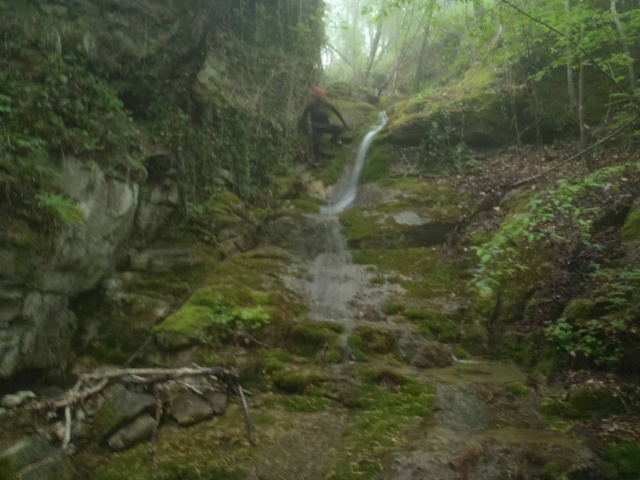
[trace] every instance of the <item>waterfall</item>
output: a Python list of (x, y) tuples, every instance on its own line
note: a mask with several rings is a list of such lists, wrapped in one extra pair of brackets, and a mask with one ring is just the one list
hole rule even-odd
[(353, 202), (356, 196), (359, 177), (363, 167), (366, 154), (375, 135), (386, 125), (388, 118), (385, 112), (380, 112), (376, 123), (364, 138), (359, 147), (357, 155), (348, 185), (346, 190), (342, 197), (335, 203), (326, 207), (321, 207), (321, 213), (326, 214), (336, 214), (341, 212)]

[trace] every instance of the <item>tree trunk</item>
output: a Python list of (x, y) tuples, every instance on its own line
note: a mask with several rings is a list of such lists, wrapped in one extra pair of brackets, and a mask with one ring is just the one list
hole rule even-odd
[[(572, 109), (575, 113), (577, 110), (578, 102), (576, 98), (575, 89), (574, 70), (572, 66), (571, 55), (571, 39), (572, 35), (571, 28), (569, 28), (566, 34), (566, 36), (569, 41), (565, 49), (565, 53), (567, 57), (567, 62), (566, 66), (567, 72), (567, 85), (569, 101)], [(572, 9), (572, 0), (567, 0), (565, 4), (565, 11), (568, 12)]]
[(630, 61), (628, 68), (629, 83), (632, 95), (635, 91), (636, 85), (635, 71), (633, 66), (634, 58), (632, 55), (630, 45), (623, 26), (620, 20), (616, 6), (617, 0), (611, 0), (610, 5), (610, 9), (612, 14), (612, 18), (617, 28), (623, 48), (624, 48), (625, 54), (629, 57)]
[(381, 15), (378, 21), (376, 29), (375, 36), (370, 49), (370, 53), (364, 78), (364, 81), (367, 82), (372, 68), (374, 63), (378, 48), (381, 37), (383, 22), (383, 16)]
[[(585, 61), (584, 56), (581, 55), (580, 60), (580, 64), (578, 74), (578, 106), (577, 113), (580, 135), (580, 146), (581, 150), (585, 150), (587, 145), (587, 138), (586, 125), (584, 119), (584, 65)], [(589, 154), (585, 153), (583, 156), (585, 163), (589, 172), (593, 172), (593, 166), (591, 163)], [(581, 27), (580, 36), (580, 44), (582, 44), (584, 39), (584, 27)]]
[(435, 4), (435, 0), (431, 0), (427, 8), (426, 19), (426, 23), (424, 27), (422, 40), (420, 52), (416, 66), (416, 71), (414, 81), (414, 90), (416, 93), (420, 90), (420, 86), (423, 68), (424, 68), (423, 64), (430, 31), (430, 27)]

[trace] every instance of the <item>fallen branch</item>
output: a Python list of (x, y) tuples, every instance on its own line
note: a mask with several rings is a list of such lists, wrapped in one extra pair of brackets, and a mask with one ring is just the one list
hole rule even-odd
[[(236, 372), (220, 367), (195, 367), (171, 369), (153, 368), (134, 368), (116, 369), (108, 371), (81, 374), (76, 383), (70, 390), (51, 400), (37, 400), (15, 407), (33, 412), (48, 411), (64, 409), (64, 434), (62, 440), (62, 449), (69, 454), (73, 453), (72, 436), (73, 409), (79, 406), (87, 399), (100, 393), (111, 383), (117, 382), (130, 384), (143, 385), (155, 384), (170, 380), (176, 380), (187, 377), (206, 376), (213, 380), (220, 381), (227, 384), (229, 391), (236, 391), (242, 402), (249, 438), (252, 445), (256, 445), (247, 402), (244, 391), (241, 386)], [(198, 389), (184, 382), (178, 383), (191, 391), (202, 394)], [(162, 410), (161, 402), (156, 406), (156, 419), (158, 423)]]
[(238, 379), (236, 377), (236, 388), (238, 392), (242, 402), (245, 421), (250, 441), (253, 446), (257, 445), (254, 437), (253, 428), (250, 417), (249, 412), (248, 406), (244, 392), (242, 387), (240, 384)]

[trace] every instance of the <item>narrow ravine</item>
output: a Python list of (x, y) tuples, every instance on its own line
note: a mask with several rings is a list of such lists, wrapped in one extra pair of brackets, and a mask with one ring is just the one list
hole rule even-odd
[[(426, 425), (414, 425), (408, 439), (397, 448), (390, 466), (377, 476), (377, 480), (495, 480), (541, 478), (540, 471), (544, 471), (544, 478), (555, 478), (554, 472), (575, 472), (574, 478), (591, 478), (597, 467), (596, 456), (573, 435), (547, 428), (539, 413), (540, 396), (526, 385), (527, 376), (518, 367), (485, 359), (459, 360), (451, 353), (452, 366), (442, 368), (422, 369), (408, 367), (409, 375), (434, 388), (436, 393), (436, 409), (433, 421)], [(369, 324), (392, 331), (398, 338), (415, 333), (410, 324), (398, 323), (381, 312), (382, 305), (393, 289), (397, 293), (400, 287), (382, 282), (373, 282), (374, 270), (354, 263), (341, 227), (338, 215), (353, 203), (357, 195), (359, 175), (365, 162), (367, 149), (374, 137), (384, 126), (386, 118), (382, 113), (378, 122), (364, 138), (353, 166), (344, 170), (348, 179), (332, 204), (324, 208), (321, 214), (305, 216), (315, 226), (314, 232), (323, 232), (322, 238), (315, 239), (323, 249), (309, 264), (310, 280), (306, 282), (305, 288), (310, 307), (309, 319), (318, 322), (337, 322), (344, 328), (342, 336), (346, 361), (343, 365), (354, 362), (346, 341), (357, 326)], [(375, 310), (378, 321), (370, 322), (362, 312)]]

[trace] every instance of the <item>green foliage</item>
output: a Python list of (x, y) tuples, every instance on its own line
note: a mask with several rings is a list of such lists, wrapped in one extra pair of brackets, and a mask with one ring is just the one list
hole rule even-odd
[(455, 130), (451, 125), (447, 114), (442, 111), (437, 111), (433, 116), (420, 147), (422, 154), (419, 160), (418, 166), (427, 171), (435, 173), (447, 172), (452, 170), (455, 172), (460, 173), (463, 168), (472, 158), (470, 151), (464, 142), (460, 139), (454, 138), (455, 134)]
[(228, 337), (233, 338), (260, 328), (270, 323), (272, 317), (269, 306), (272, 302), (271, 298), (266, 294), (239, 287), (224, 293), (210, 287), (202, 287), (194, 293), (180, 309), (154, 328), (154, 332), (159, 336), (161, 343), (168, 347), (177, 347), (195, 343), (209, 344), (215, 340), (222, 341)]
[(547, 331), (549, 339), (562, 351), (574, 357), (584, 358), (600, 366), (616, 366), (623, 358), (626, 345), (637, 340), (640, 327), (638, 323), (638, 314), (640, 310), (640, 269), (623, 270), (609, 269), (598, 269), (592, 276), (604, 282), (591, 299), (575, 300), (565, 309), (564, 316), (551, 324)]
[(593, 244), (590, 231), (593, 219), (599, 210), (600, 199), (606, 189), (614, 187), (616, 182), (621, 182), (626, 175), (635, 175), (640, 167), (637, 163), (601, 169), (582, 179), (570, 182), (565, 180), (559, 181), (556, 189), (542, 193), (530, 199), (525, 211), (516, 213), (505, 220), (500, 229), (488, 242), (472, 247), (479, 259), (479, 263), (472, 282), (483, 296), (490, 296), (501, 286), (506, 279), (513, 277), (515, 273), (530, 268), (522, 256), (526, 250), (542, 244), (568, 248), (573, 245), (580, 243), (592, 248), (599, 248)]
[[(361, 375), (367, 384), (344, 393), (345, 403), (353, 404), (362, 410), (344, 432), (343, 441), (344, 455), (338, 460), (335, 470), (326, 478), (330, 480), (373, 479), (383, 468), (384, 462), (391, 456), (394, 449), (398, 447), (400, 439), (409, 429), (431, 415), (435, 406), (435, 396), (432, 388), (391, 369), (380, 368), (362, 369)], [(351, 402), (346, 396), (350, 393), (352, 397)]]
[(36, 195), (37, 206), (48, 211), (59, 221), (65, 225), (73, 225), (83, 220), (84, 218), (84, 213), (75, 203), (68, 198), (56, 193), (48, 192), (41, 192)]
[[(18, 25), (7, 21), (0, 26), (0, 33), (5, 39), (0, 48), (0, 186), (5, 194), (0, 202), (5, 216), (24, 219), (33, 230), (39, 233), (79, 222), (83, 217), (82, 211), (60, 191), (57, 180), (57, 160), (67, 154), (91, 160), (105, 161), (109, 154), (119, 159), (126, 158), (133, 144), (134, 132), (127, 114), (113, 89), (92, 70), (86, 60), (72, 53), (62, 55), (48, 52), (30, 39)], [(123, 166), (113, 164), (114, 169)]]

